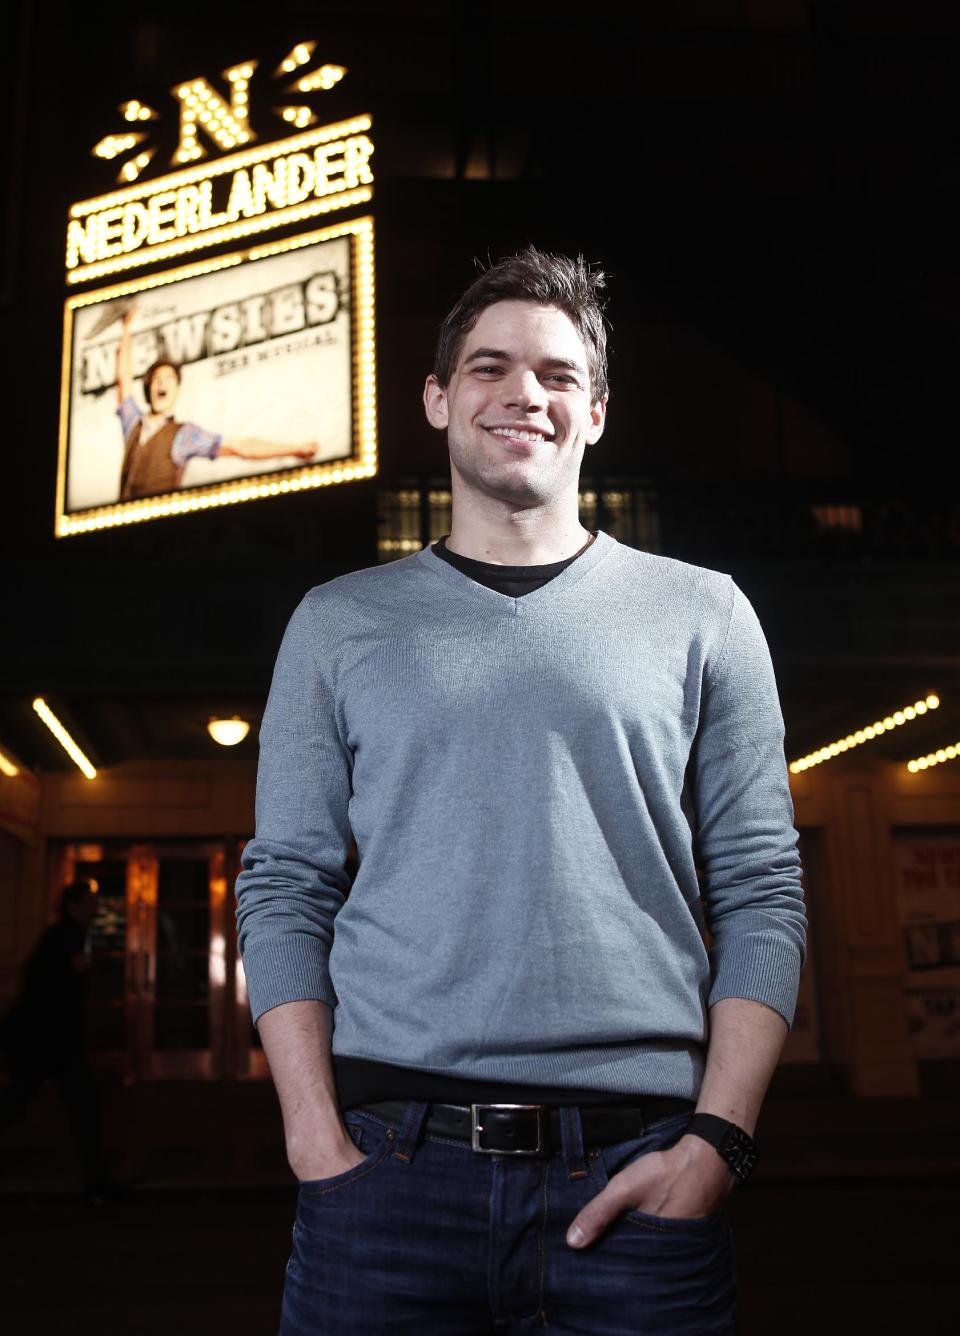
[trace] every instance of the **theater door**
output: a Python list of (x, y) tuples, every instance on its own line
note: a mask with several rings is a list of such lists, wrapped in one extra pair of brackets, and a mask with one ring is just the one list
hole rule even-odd
[(91, 929), (88, 998), (88, 1041), (99, 1067), (113, 1070), (130, 1082), (170, 1079), (232, 1080), (265, 1075), (265, 1060), (249, 1016), (243, 973), (236, 946), (233, 889), (243, 841), (232, 840), (77, 843), (62, 844), (52, 862), (56, 888), (78, 875), (95, 879), (102, 907)]

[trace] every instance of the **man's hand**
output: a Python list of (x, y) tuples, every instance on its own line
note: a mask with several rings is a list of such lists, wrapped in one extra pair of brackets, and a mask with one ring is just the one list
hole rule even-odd
[(595, 1196), (574, 1219), (567, 1234), (567, 1243), (573, 1247), (585, 1247), (594, 1242), (617, 1216), (633, 1208), (662, 1217), (687, 1218), (703, 1217), (717, 1210), (733, 1188), (736, 1179), (714, 1148), (700, 1138), (688, 1134), (669, 1150), (645, 1154), (612, 1177), (605, 1189)]
[(345, 1172), (359, 1164), (366, 1158), (345, 1131), (344, 1136), (333, 1145), (321, 1147), (300, 1147), (288, 1145), (288, 1162), (296, 1178), (301, 1182), (331, 1178)]

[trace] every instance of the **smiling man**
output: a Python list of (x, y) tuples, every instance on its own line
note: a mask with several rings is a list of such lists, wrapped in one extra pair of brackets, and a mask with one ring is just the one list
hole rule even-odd
[[(453, 504), (450, 535), (410, 557), (342, 577), (307, 593), (284, 635), (261, 733), (256, 832), (237, 883), (239, 937), (252, 1009), (281, 1101), (289, 1162), (300, 1187), (283, 1300), (281, 1336), (525, 1332), (700, 1336), (737, 1331), (732, 1247), (723, 1201), (752, 1168), (754, 1125), (794, 1009), (805, 938), (801, 877), (774, 672), (756, 613), (729, 575), (631, 549), (578, 522), (578, 477), (584, 453), (603, 432), (608, 395), (601, 273), (531, 248), (484, 271), (445, 318), (423, 399), (429, 423), (448, 436)], [(346, 865), (355, 840), (359, 862), (352, 883)]]

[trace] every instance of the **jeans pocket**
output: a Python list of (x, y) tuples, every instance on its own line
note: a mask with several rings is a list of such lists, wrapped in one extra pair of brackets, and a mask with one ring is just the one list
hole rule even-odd
[[(588, 1162), (592, 1176), (599, 1190), (604, 1189), (613, 1177), (646, 1154), (670, 1149), (684, 1134), (692, 1114), (683, 1113), (662, 1121), (646, 1129), (643, 1135), (622, 1142), (596, 1149), (590, 1155)], [(722, 1209), (699, 1217), (679, 1217), (655, 1215), (638, 1209), (631, 1209), (622, 1213), (620, 1218), (649, 1229), (669, 1232), (686, 1230), (695, 1232), (708, 1231), (723, 1223), (725, 1218)]]
[(393, 1149), (396, 1134), (395, 1129), (351, 1113), (344, 1120), (354, 1144), (366, 1155), (361, 1162), (342, 1173), (325, 1178), (299, 1181), (299, 1195), (308, 1198), (319, 1197), (344, 1187), (377, 1168), (384, 1162)]

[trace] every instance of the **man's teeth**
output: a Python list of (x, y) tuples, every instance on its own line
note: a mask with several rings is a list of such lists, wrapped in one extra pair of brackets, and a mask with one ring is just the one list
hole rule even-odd
[(530, 442), (542, 441), (544, 437), (542, 433), (523, 431), (510, 428), (490, 428), (490, 433), (509, 438)]

